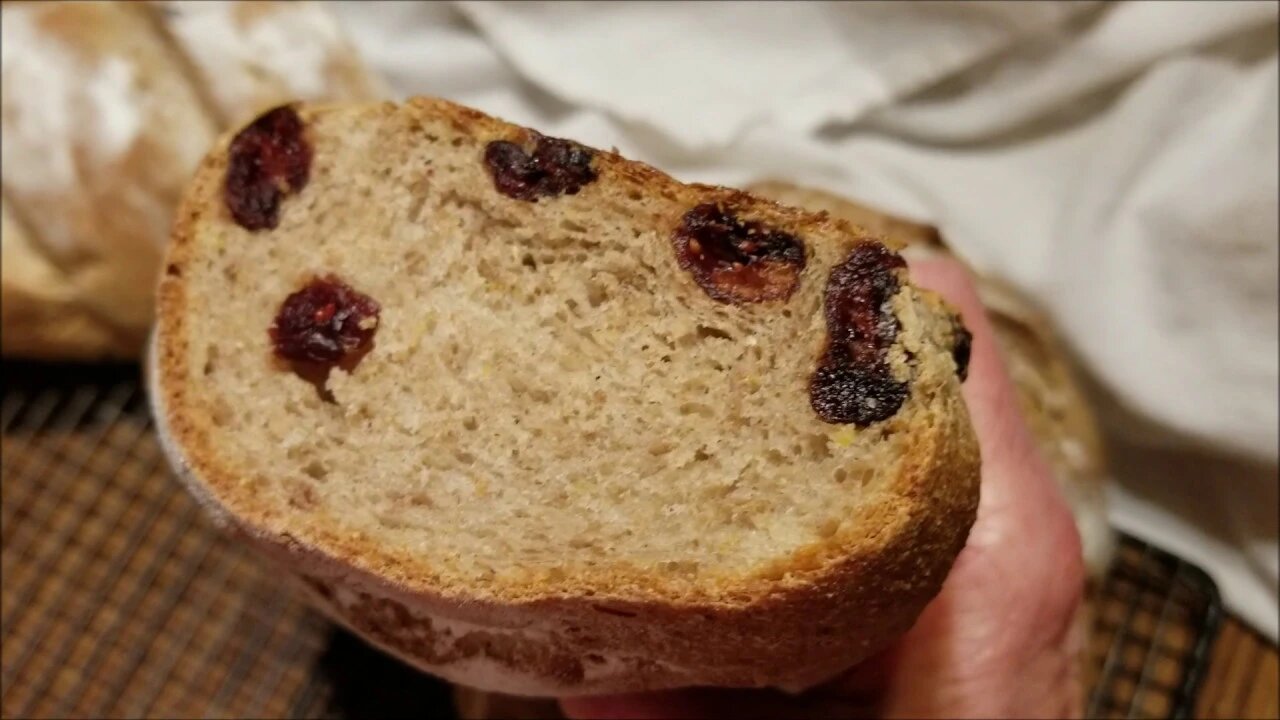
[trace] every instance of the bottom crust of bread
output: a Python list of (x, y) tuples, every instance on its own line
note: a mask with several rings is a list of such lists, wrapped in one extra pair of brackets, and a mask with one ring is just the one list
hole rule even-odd
[[(920, 524), (900, 533), (902, 541), (889, 544), (881, 556), (856, 559), (860, 582), (836, 574), (828, 583), (807, 588), (801, 594), (738, 613), (658, 604), (642, 618), (601, 607), (589, 598), (551, 598), (509, 604), (473, 601), (443, 593), (426, 597), (302, 543), (289, 535), (253, 526), (222, 505), (191, 470), (168, 427), (157, 380), (155, 344), (150, 343), (146, 375), (153, 403), (158, 438), (181, 482), (218, 526), (281, 567), (283, 577), (324, 614), (384, 651), (421, 670), (458, 684), (510, 695), (553, 697), (666, 689), (686, 686), (769, 687), (795, 692), (814, 686), (873, 654), (906, 630), (937, 591), (976, 514), (977, 488), (959, 481), (944, 498), (930, 501), (947, 505), (946, 522)], [(971, 442), (957, 444), (938, 461), (954, 463), (959, 478), (976, 478), (977, 456)], [(810, 627), (816, 614), (831, 621), (815, 634)], [(601, 650), (601, 637), (608, 638), (612, 652)]]
[(385, 652), (418, 669), (454, 683), (486, 691), (527, 697), (553, 697), (635, 690), (638, 683), (644, 686), (663, 687), (681, 684), (691, 675), (689, 671), (636, 657), (593, 655), (585, 660), (556, 649), (555, 643), (546, 641), (547, 629), (508, 630), (459, 621), (438, 615), (412, 611), (401, 602), (309, 576), (289, 575), (311, 605), (334, 621)]

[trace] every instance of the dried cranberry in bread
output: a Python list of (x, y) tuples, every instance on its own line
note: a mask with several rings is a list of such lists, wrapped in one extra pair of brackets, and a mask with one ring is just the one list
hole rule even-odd
[(224, 525), (293, 572), (327, 613), (401, 658), (458, 683), (516, 694), (559, 695), (690, 685), (805, 687), (861, 660), (903, 633), (937, 591), (966, 538), (978, 505), (979, 458), (953, 354), (961, 325), (939, 297), (915, 287), (892, 247), (840, 220), (783, 207), (736, 190), (681, 184), (653, 168), (565, 140), (550, 138), (441, 100), (415, 98), (405, 104), (280, 107), (219, 141), (196, 173), (178, 215), (160, 286), (151, 391), (162, 439), (186, 485)]

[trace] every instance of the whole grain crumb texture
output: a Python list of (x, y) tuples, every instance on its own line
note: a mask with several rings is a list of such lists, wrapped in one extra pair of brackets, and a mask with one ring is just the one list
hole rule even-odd
[[(524, 142), (521, 131), (453, 106), (422, 100), (404, 107), (300, 108), (314, 155), (305, 187), (281, 200), (276, 226), (255, 232), (238, 225), (218, 199), (226, 161), (216, 154), (199, 176), (171, 258), (181, 275), (166, 278), (160, 340), (173, 359), (162, 380), (180, 403), (172, 412), (196, 466), (225, 502), (282, 526), (369, 538), (428, 567), (440, 581), (476, 587), (535, 579), (549, 584), (598, 575), (654, 574), (708, 592), (733, 578), (766, 575), (797, 552), (869, 533), (858, 515), (901, 471), (922, 432), (953, 432), (963, 414), (945, 319), (910, 285), (895, 286), (884, 302), (898, 323), (891, 346), (877, 347), (877, 362), (906, 385), (900, 408), (864, 425), (826, 423), (809, 404), (810, 381), (827, 345), (824, 300), (828, 276), (862, 238), (844, 224), (722, 190), (680, 185), (646, 167), (597, 151), (590, 161), (594, 179), (570, 193), (530, 201), (496, 191), (485, 149), (493, 142)], [(335, 274), (379, 304), (376, 345), (354, 369), (334, 368), (325, 384), (329, 403), (304, 379), (273, 364), (267, 331), (282, 301), (311, 278)], [(690, 210), (707, 202), (732, 206), (740, 219), (804, 244), (804, 262), (783, 263), (795, 276), (791, 291), (757, 302), (723, 302), (710, 296), (678, 259), (672, 236)], [(203, 458), (201, 448), (216, 448), (216, 463)]]

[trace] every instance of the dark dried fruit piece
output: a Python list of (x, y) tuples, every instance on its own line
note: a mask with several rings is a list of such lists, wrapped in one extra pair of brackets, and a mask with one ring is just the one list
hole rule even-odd
[(512, 198), (534, 202), (541, 197), (552, 197), (567, 194), (576, 194), (582, 187), (597, 179), (597, 174), (591, 166), (593, 151), (572, 141), (548, 137), (533, 133), (534, 147), (532, 154), (518, 144), (506, 141), (492, 141), (487, 145), (484, 159), (498, 191)]
[(370, 349), (379, 324), (380, 306), (375, 300), (355, 290), (333, 275), (314, 279), (284, 300), (269, 330), (275, 354), (284, 360), (311, 366), (293, 368), (310, 379), (319, 370), (324, 377), (334, 365), (351, 370)]
[(255, 231), (276, 228), (279, 218), (279, 206), (283, 196), (300, 191), (307, 184), (313, 152), (304, 135), (302, 121), (291, 106), (282, 106), (266, 112), (238, 133), (230, 144), (224, 188), (224, 201), (234, 220), (244, 228)]
[(893, 416), (907, 398), (907, 384), (893, 379), (886, 366), (880, 365), (864, 368), (851, 363), (819, 365), (810, 381), (811, 406), (825, 422), (844, 424), (853, 423), (861, 427)]
[(896, 338), (899, 324), (888, 303), (900, 286), (896, 271), (906, 266), (903, 259), (878, 242), (866, 241), (854, 247), (845, 260), (834, 268), (827, 282), (824, 310), (828, 332), (827, 346), (810, 383), (810, 398), (813, 409), (825, 422), (863, 426), (892, 417), (909, 396), (907, 384), (892, 377), (885, 355)]
[(799, 238), (754, 221), (744, 221), (715, 203), (705, 203), (695, 207), (685, 214), (672, 237), (679, 265), (691, 273), (696, 281), (711, 298), (726, 303), (758, 302), (788, 298), (794, 292), (806, 262), (804, 245)]
[(858, 244), (842, 262), (833, 269), (828, 279), (824, 307), (829, 333), (828, 356), (862, 365), (874, 364), (882, 359), (884, 352), (896, 339), (897, 321), (886, 304), (899, 288), (898, 277), (894, 271), (906, 267), (903, 259), (880, 243), (871, 241)]

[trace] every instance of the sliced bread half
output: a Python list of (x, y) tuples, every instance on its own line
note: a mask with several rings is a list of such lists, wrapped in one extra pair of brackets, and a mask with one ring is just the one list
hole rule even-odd
[(939, 589), (975, 518), (980, 462), (952, 351), (967, 332), (940, 298), (913, 286), (901, 258), (881, 239), (843, 220), (784, 207), (740, 191), (679, 183), (653, 168), (568, 141), (550, 138), (441, 100), (415, 98), (405, 104), (279, 107), (219, 141), (198, 169), (178, 215), (160, 286), (151, 391), (162, 439), (185, 483), (221, 522), (290, 570), (329, 614), (403, 659), (456, 682), (514, 694), (556, 695), (693, 685), (805, 687), (864, 658), (906, 630)]

